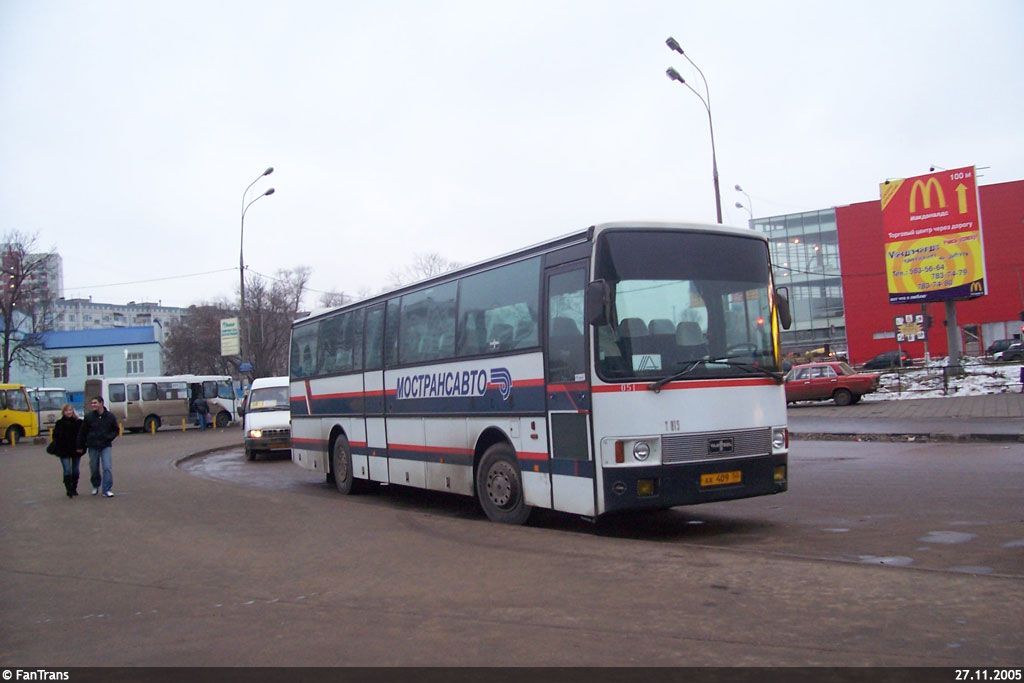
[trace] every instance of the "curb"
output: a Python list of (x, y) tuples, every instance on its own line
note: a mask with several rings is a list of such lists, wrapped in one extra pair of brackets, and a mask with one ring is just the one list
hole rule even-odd
[(794, 440), (825, 441), (893, 442), (947, 442), (958, 443), (981, 442), (1006, 442), (1013, 443), (1024, 442), (1024, 434), (996, 434), (974, 433), (959, 434), (927, 433), (896, 433), (886, 434), (864, 433), (798, 433), (790, 432), (790, 438)]

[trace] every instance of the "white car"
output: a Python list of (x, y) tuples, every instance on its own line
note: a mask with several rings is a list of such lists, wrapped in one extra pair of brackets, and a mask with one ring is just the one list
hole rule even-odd
[(290, 450), (290, 425), (289, 382), (286, 376), (255, 379), (249, 392), (243, 423), (246, 460), (255, 460), (258, 452)]

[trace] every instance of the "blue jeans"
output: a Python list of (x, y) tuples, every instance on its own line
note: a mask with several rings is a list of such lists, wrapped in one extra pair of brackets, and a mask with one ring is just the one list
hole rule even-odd
[(79, 476), (79, 470), (80, 456), (75, 456), (71, 458), (60, 458), (64, 476)]
[[(113, 480), (112, 471), (112, 448), (108, 446), (103, 448), (88, 448), (90, 467), (91, 481), (93, 488), (99, 488), (102, 482), (102, 492), (104, 494), (112, 489)], [(100, 465), (102, 465), (102, 478), (101, 476)]]

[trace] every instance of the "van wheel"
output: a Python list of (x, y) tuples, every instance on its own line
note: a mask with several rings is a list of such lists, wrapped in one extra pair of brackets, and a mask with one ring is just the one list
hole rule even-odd
[(215, 417), (214, 423), (217, 428), (223, 428), (227, 427), (230, 421), (230, 415), (225, 411), (220, 411)]
[(833, 395), (833, 399), (836, 406), (849, 406), (853, 401), (853, 397), (850, 391), (843, 389), (837, 389)]
[(19, 426), (10, 426), (5, 433), (6, 440), (9, 444), (14, 445), (16, 440), (21, 440), (24, 436), (24, 432)]
[(348, 440), (344, 434), (339, 434), (334, 443), (331, 461), (331, 473), (334, 479), (335, 486), (340, 493), (347, 495), (354, 493), (356, 489), (355, 485), (350, 446)]
[(489, 519), (496, 522), (511, 524), (524, 524), (532, 513), (532, 507), (525, 504), (521, 474), (514, 451), (508, 444), (500, 443), (489, 447), (480, 462), (476, 477), (476, 489), (478, 499), (483, 510)]
[(155, 416), (147, 416), (144, 421), (143, 427), (145, 432), (150, 433), (160, 429), (161, 422), (159, 418)]
[(256, 452), (249, 448), (245, 448), (245, 456), (247, 461), (256, 461)]

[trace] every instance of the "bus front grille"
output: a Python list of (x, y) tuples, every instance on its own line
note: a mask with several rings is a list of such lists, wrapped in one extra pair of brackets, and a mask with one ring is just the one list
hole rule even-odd
[(766, 428), (699, 433), (680, 435), (668, 435), (662, 437), (662, 463), (667, 464), (707, 460), (768, 455), (771, 451), (771, 428)]

